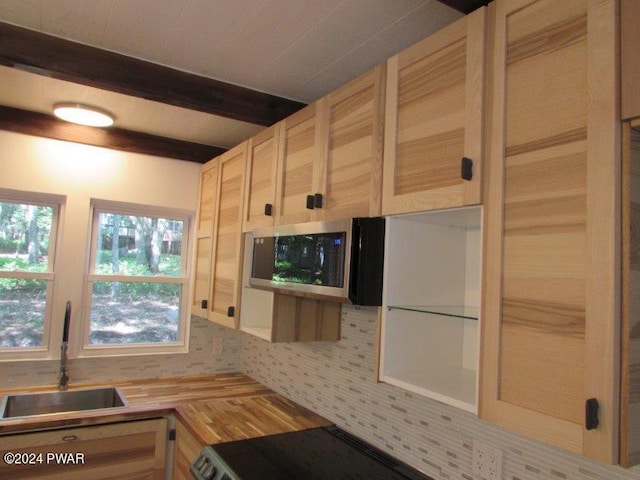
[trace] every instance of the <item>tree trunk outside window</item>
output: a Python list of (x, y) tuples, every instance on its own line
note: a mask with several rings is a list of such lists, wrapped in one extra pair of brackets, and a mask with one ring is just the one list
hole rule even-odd
[(27, 231), (28, 257), (28, 263), (32, 265), (37, 264), (39, 261), (38, 230), (37, 222), (38, 210), (38, 206), (30, 205), (27, 211), (27, 215), (28, 227)]
[[(120, 215), (113, 215), (113, 229), (111, 250), (112, 256), (111, 255), (112, 273), (119, 273), (119, 245)], [(112, 282), (112, 297), (116, 297), (119, 292), (119, 282)]]

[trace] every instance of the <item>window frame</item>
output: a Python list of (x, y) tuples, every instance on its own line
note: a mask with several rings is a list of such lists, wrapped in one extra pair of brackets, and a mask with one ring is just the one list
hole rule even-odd
[[(179, 209), (97, 199), (91, 199), (89, 232), (87, 249), (85, 275), (82, 297), (83, 310), (82, 321), (81, 347), (78, 357), (128, 356), (137, 355), (183, 353), (188, 352), (190, 324), (190, 281), (191, 259), (193, 252), (191, 241), (193, 237), (194, 219), (193, 212)], [(97, 282), (115, 282), (161, 283), (182, 285), (179, 307), (177, 341), (171, 342), (116, 344), (90, 344), (91, 315), (93, 284)], [(95, 273), (99, 224), (99, 218), (101, 213), (155, 217), (179, 220), (183, 221), (181, 263), (180, 277), (158, 276), (141, 276), (102, 274)]]
[(0, 347), (0, 362), (21, 360), (50, 359), (53, 354), (52, 345), (52, 333), (55, 329), (53, 325), (53, 310), (55, 302), (55, 297), (59, 252), (58, 246), (61, 242), (60, 234), (64, 216), (65, 196), (60, 195), (0, 188), (0, 202), (39, 206), (52, 208), (51, 228), (49, 234), (49, 245), (47, 255), (47, 272), (7, 271), (0, 271), (0, 278), (22, 278), (46, 281), (46, 300), (44, 312), (43, 325), (42, 345), (34, 347)]

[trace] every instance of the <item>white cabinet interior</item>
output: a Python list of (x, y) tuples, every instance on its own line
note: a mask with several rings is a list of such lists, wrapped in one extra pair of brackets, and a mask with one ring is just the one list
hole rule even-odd
[(477, 386), (481, 240), (481, 206), (401, 216), (388, 217), (385, 262), (385, 285), (382, 318), (379, 380), (475, 413), (477, 409)]
[(253, 288), (249, 284), (251, 261), (251, 256), (253, 249), (253, 236), (250, 234), (245, 234), (244, 239), (244, 254), (240, 318), (240, 330), (268, 341), (271, 341), (273, 314), (274, 292)]

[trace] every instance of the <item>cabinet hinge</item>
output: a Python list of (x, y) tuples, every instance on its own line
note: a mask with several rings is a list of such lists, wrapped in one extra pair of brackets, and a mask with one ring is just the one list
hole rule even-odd
[(598, 400), (595, 398), (591, 398), (585, 401), (585, 426), (586, 430), (592, 430), (597, 428), (599, 424), (598, 414), (599, 406)]
[(170, 429), (168, 432), (168, 440), (171, 441), (175, 441), (176, 439), (176, 430), (174, 429)]
[(469, 181), (473, 178), (473, 160), (464, 156), (461, 161), (461, 179)]

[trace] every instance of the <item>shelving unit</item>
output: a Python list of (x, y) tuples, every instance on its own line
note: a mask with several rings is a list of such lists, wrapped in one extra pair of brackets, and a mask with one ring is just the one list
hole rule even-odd
[(477, 380), (480, 283), (481, 234), (481, 206), (411, 215), (389, 217), (385, 269), (385, 287), (381, 335), (379, 380), (475, 413), (477, 409)]

